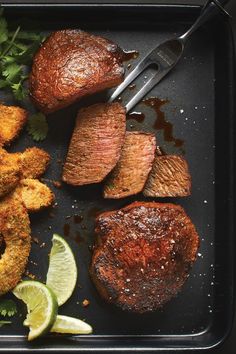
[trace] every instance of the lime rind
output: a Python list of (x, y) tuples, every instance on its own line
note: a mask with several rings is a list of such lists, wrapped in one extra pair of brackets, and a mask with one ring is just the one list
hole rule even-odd
[(49, 257), (49, 267), (46, 281), (46, 285), (51, 288), (57, 297), (58, 305), (60, 306), (64, 304), (71, 296), (76, 285), (77, 279), (77, 268), (75, 259), (72, 251), (70, 247), (66, 241), (60, 236), (54, 233), (52, 241), (53, 245)]
[(79, 319), (67, 316), (61, 315), (56, 316), (56, 320), (51, 329), (50, 332), (57, 333), (78, 334), (91, 334), (93, 330), (91, 326), (85, 322)]
[(32, 340), (46, 333), (50, 330), (54, 323), (56, 319), (58, 308), (57, 300), (55, 295), (52, 290), (45, 285), (39, 282), (35, 281), (26, 280), (19, 283), (13, 291), (13, 293), (17, 298), (21, 300), (27, 305), (27, 309), (28, 313), (26, 318), (24, 322), (24, 325), (29, 327), (30, 330), (28, 336), (28, 340)]

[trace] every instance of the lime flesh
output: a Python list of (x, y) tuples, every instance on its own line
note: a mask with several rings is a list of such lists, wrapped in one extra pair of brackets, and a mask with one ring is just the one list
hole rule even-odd
[(90, 325), (83, 321), (79, 319), (67, 316), (62, 315), (58, 315), (54, 324), (52, 328), (51, 327), (51, 332), (58, 333), (78, 334), (88, 334), (92, 333), (92, 328)]
[(77, 268), (74, 256), (72, 251), (68, 243), (60, 236), (54, 233), (52, 241), (53, 245), (50, 253), (49, 260), (49, 266), (46, 283), (53, 291), (57, 297), (58, 305), (60, 306), (68, 300), (72, 294), (76, 284), (77, 278)]
[(24, 325), (29, 327), (30, 331), (29, 330), (28, 340), (32, 340), (46, 333), (50, 330), (53, 325), (55, 321), (57, 316), (58, 306), (56, 297), (52, 290), (45, 285), (39, 282), (35, 281), (23, 281), (19, 283), (13, 291), (13, 293), (16, 297), (24, 302), (27, 306), (28, 313), (26, 318), (24, 322)]

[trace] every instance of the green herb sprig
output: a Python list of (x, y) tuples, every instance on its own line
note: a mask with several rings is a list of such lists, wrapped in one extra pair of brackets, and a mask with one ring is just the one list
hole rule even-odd
[(30, 63), (34, 54), (39, 47), (44, 38), (41, 34), (26, 31), (22, 31), (19, 25), (14, 32), (9, 31), (7, 20), (3, 16), (3, 9), (0, 9), (0, 89), (7, 89), (11, 91), (17, 101), (22, 101), (28, 96), (28, 90), (25, 86), (25, 82), (28, 77), (27, 71), (27, 67)]
[(13, 300), (1, 300), (0, 303), (0, 315), (5, 316), (3, 317), (7, 316), (10, 317), (15, 315), (17, 313), (17, 309), (16, 304)]
[(27, 129), (28, 133), (32, 136), (33, 140), (34, 140), (37, 142), (41, 141), (45, 139), (48, 133), (48, 129), (49, 129), (46, 117), (43, 113), (39, 112), (32, 115), (28, 118)]

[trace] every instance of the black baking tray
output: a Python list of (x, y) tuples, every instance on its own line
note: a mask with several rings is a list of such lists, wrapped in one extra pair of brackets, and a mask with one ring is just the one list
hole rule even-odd
[[(165, 140), (162, 131), (156, 131), (153, 127), (156, 116), (153, 110), (140, 103), (135, 110), (144, 112), (146, 117), (143, 123), (127, 120), (128, 130), (141, 129), (155, 132), (159, 143), (165, 152), (184, 153), (189, 163), (193, 185), (192, 196), (182, 199), (177, 197), (172, 201), (183, 206), (194, 222), (201, 238), (201, 244), (197, 260), (181, 293), (161, 310), (154, 313), (141, 315), (124, 312), (102, 301), (89, 278), (88, 269), (93, 241), (94, 217), (98, 211), (119, 208), (135, 200), (146, 200), (140, 195), (118, 201), (103, 200), (101, 185), (73, 188), (65, 185), (57, 190), (50, 181), (61, 179), (61, 163), (64, 159), (78, 108), (85, 104), (106, 99), (112, 91), (94, 96), (50, 116), (49, 120), (50, 130), (46, 141), (36, 145), (48, 151), (52, 157), (52, 162), (44, 177), (55, 193), (57, 205), (49, 210), (31, 216), (32, 226), (32, 235), (37, 237), (45, 248), (33, 243), (30, 259), (39, 265), (29, 262), (28, 270), (41, 280), (45, 280), (52, 233), (64, 234), (74, 251), (79, 268), (79, 283), (70, 301), (60, 309), (60, 313), (79, 317), (88, 321), (95, 328), (92, 336), (47, 336), (32, 343), (28, 343), (25, 336), (27, 332), (22, 325), (22, 317), (16, 316), (11, 326), (0, 328), (0, 351), (40, 350), (71, 351), (148, 351), (205, 349), (215, 347), (224, 340), (230, 331), (234, 309), (234, 276), (233, 191), (234, 168), (233, 164), (234, 142), (234, 52), (230, 26), (223, 16), (219, 16), (199, 30), (192, 36), (181, 61), (173, 72), (148, 95), (169, 100), (162, 108), (168, 121), (173, 125), (174, 136), (185, 141), (181, 149), (173, 143)], [(201, 10), (198, 6), (175, 5), (131, 5), (93, 4), (87, 5), (63, 4), (4, 4), (5, 14), (10, 22), (23, 22), (25, 28), (32, 29), (39, 28), (47, 33), (53, 30), (68, 27), (79, 28), (110, 38), (127, 50), (139, 50), (139, 58), (130, 61), (132, 66), (151, 49), (165, 39), (183, 32), (194, 20)], [(21, 151), (26, 147), (35, 145), (25, 131), (11, 147), (9, 151)], [(2, 94), (0, 99), (9, 104), (16, 103), (7, 95)], [(90, 306), (84, 309), (80, 303), (86, 298), (90, 300)], [(19, 314), (25, 317), (25, 307), (18, 303)], [(78, 223), (74, 215), (82, 215), (82, 222)], [(33, 112), (33, 107), (29, 104), (28, 109)]]

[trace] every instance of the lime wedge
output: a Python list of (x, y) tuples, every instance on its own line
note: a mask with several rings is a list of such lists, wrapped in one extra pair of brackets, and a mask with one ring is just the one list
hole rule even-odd
[(78, 334), (88, 334), (92, 333), (92, 328), (90, 325), (83, 321), (79, 319), (62, 315), (58, 315), (54, 324), (50, 331), (51, 332), (59, 333)]
[(47, 286), (39, 282), (35, 281), (23, 281), (19, 283), (13, 291), (13, 293), (17, 298), (22, 300), (27, 306), (28, 313), (23, 325), (30, 327), (30, 331), (28, 336), (28, 340), (32, 340), (48, 332), (51, 328), (56, 319), (58, 307), (56, 296), (53, 293)]
[(57, 297), (58, 305), (60, 306), (66, 302), (71, 296), (76, 284), (77, 278), (77, 268), (74, 256), (70, 247), (66, 241), (60, 236), (56, 234), (53, 235), (52, 243), (53, 243), (49, 258), (49, 267), (47, 275), (46, 283), (53, 291)]

